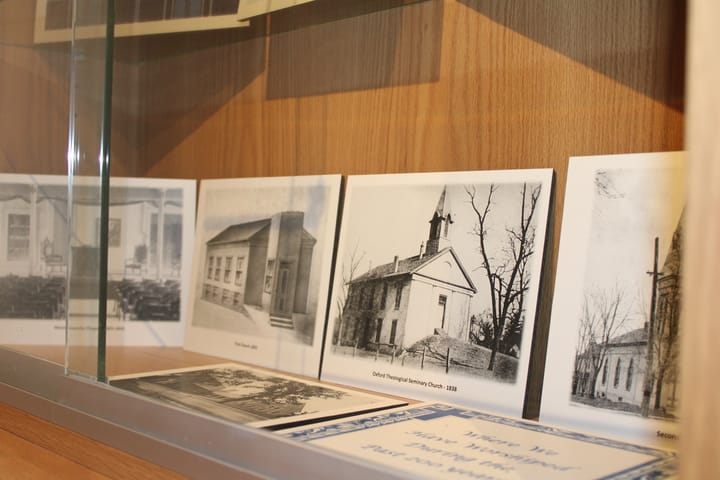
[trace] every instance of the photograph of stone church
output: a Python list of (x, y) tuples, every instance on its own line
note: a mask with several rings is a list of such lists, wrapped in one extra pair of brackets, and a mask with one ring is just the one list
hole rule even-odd
[[(402, 367), (481, 377), (502, 383), (514, 383), (518, 377), (520, 361), (526, 344), (524, 335), (534, 318), (535, 294), (530, 285), (538, 281), (540, 273), (538, 259), (542, 257), (542, 238), (535, 233), (542, 231), (546, 217), (539, 202), (544, 185), (536, 180), (524, 182), (520, 174), (511, 181), (475, 183), (449, 182), (427, 177), (427, 182), (391, 183), (392, 176), (384, 177), (386, 184), (373, 184), (369, 181), (349, 190), (343, 217), (343, 230), (336, 268), (329, 331), (330, 353), (339, 357), (385, 362)], [(328, 360), (328, 369), (333, 369), (332, 360)]]
[[(339, 332), (338, 342), (342, 344), (355, 343), (360, 349), (368, 349), (375, 345), (399, 348), (412, 345), (423, 338), (433, 334), (444, 334), (466, 342), (469, 335), (470, 301), (477, 292), (475, 285), (449, 240), (451, 231), (454, 226), (446, 189), (442, 190), (436, 209), (429, 216), (428, 238), (421, 245), (418, 254), (401, 259), (396, 255), (391, 262), (376, 267), (348, 282), (349, 289), (343, 313), (343, 330)], [(425, 318), (422, 322), (409, 320), (419, 317)]]

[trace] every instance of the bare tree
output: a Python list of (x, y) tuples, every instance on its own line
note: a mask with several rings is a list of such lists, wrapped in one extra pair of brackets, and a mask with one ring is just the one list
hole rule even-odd
[(343, 264), (342, 279), (339, 291), (335, 299), (338, 314), (335, 325), (333, 340), (334, 345), (340, 345), (342, 341), (343, 326), (344, 320), (344, 316), (350, 288), (350, 282), (354, 279), (366, 252), (359, 253), (359, 244), (356, 244), (346, 263)]
[(615, 184), (613, 177), (613, 174), (606, 170), (599, 170), (595, 176), (594, 181), (596, 192), (599, 196), (608, 198), (609, 199), (614, 199), (623, 198), (625, 195), (619, 191)]
[[(522, 331), (524, 327), (524, 305), (525, 295), (529, 287), (530, 278), (527, 274), (527, 263), (530, 257), (527, 255), (519, 260), (519, 265), (517, 277), (518, 294), (514, 301), (510, 304), (510, 310), (508, 316), (508, 322), (502, 335), (501, 344), (501, 351), (504, 353), (510, 353), (514, 345), (519, 349), (522, 337)], [(527, 240), (530, 244), (534, 244), (534, 227)], [(516, 258), (517, 253), (513, 251), (516, 243), (511, 241), (511, 254), (512, 258)], [(512, 354), (519, 358), (519, 350)]]
[(487, 196), (483, 202), (474, 186), (464, 187), (476, 217), (476, 222), (471, 232), (478, 237), (479, 249), (482, 258), (481, 267), (485, 272), (490, 290), (493, 327), (493, 344), (488, 370), (494, 370), (495, 361), (505, 327), (513, 312), (524, 312), (524, 296), (530, 280), (524, 275), (527, 262), (534, 252), (534, 242), (535, 228), (534, 217), (540, 192), (540, 186), (529, 187), (526, 182), (522, 185), (518, 225), (511, 227), (506, 227), (507, 243), (501, 250), (502, 258), (498, 259), (489, 255), (488, 225), (493, 203), (493, 196), (499, 187), (491, 183)]
[(594, 392), (593, 386), (590, 381), (590, 374), (593, 370), (593, 357), (597, 352), (597, 344), (594, 336), (597, 320), (597, 315), (590, 310), (590, 302), (587, 293), (583, 305), (583, 309), (579, 324), (575, 355), (573, 390), (573, 394), (592, 396)]
[(492, 345), (492, 339), (494, 338), (493, 329), (492, 315), (488, 308), (479, 314), (471, 316), (471, 323), (473, 318), (475, 319), (473, 323), (474, 327), (471, 328), (470, 337), (470, 341), (475, 344), (490, 348)]
[(595, 396), (595, 386), (597, 382), (597, 378), (606, 360), (609, 341), (616, 336), (624, 329), (628, 319), (629, 307), (625, 305), (626, 301), (624, 292), (616, 285), (610, 289), (595, 289), (590, 292), (586, 292), (585, 297), (579, 335), (586, 344), (580, 349), (584, 351), (583, 360), (590, 370), (588, 387), (591, 399)]

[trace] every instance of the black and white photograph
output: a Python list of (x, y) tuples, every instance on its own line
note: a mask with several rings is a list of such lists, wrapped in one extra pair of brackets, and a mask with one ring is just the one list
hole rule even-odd
[[(616, 415), (624, 428), (646, 420), (653, 425), (666, 425), (653, 429), (672, 436), (679, 406), (679, 380), (680, 290), (684, 201), (684, 178), (680, 153), (571, 158), (554, 305), (543, 404), (554, 417), (564, 414), (608, 425), (605, 416)], [(572, 370), (560, 369), (561, 365), (572, 365)]]
[(194, 261), (192, 319), (188, 326), (186, 345), (189, 349), (259, 365), (317, 377), (318, 372), (339, 196), (340, 176), (306, 176), (298, 177), (206, 180), (201, 183)]
[(127, 376), (111, 378), (110, 385), (141, 395), (233, 422), (276, 430), (280, 428), (357, 414), (406, 405), (406, 402), (318, 383), (311, 381), (268, 372), (236, 364), (229, 363), (217, 365), (148, 373), (137, 376)]
[(471, 385), (479, 383), (520, 395), (503, 407), (517, 412), (522, 406), (530, 344), (535, 316), (552, 174), (550, 170), (501, 171), (349, 177), (343, 214), (342, 231), (335, 272), (323, 377), (386, 389), (412, 391), (413, 395), (447, 398), (476, 405), (485, 403), (471, 392)]
[[(0, 316), (0, 325), (19, 320), (53, 320), (60, 321), (64, 320), (68, 244), (67, 227), (67, 183), (62, 184), (54, 177), (4, 174), (0, 178)], [(6, 343), (15, 343), (12, 336), (3, 334), (0, 338)]]
[[(4, 233), (2, 237), (3, 275), (1, 280), (3, 316), (19, 323), (9, 322), (6, 341), (13, 343), (64, 343), (65, 317), (76, 327), (97, 325), (98, 276), (100, 251), (100, 229), (99, 188), (92, 179), (77, 177), (73, 186), (72, 231), (68, 233), (68, 179), (64, 176), (3, 175), (0, 211)], [(190, 268), (190, 254), (192, 243), (195, 181), (182, 180), (160, 180), (112, 178), (109, 195), (107, 315), (109, 343), (141, 345), (181, 345), (184, 327), (182, 320)], [(66, 278), (69, 274), (70, 280), (68, 293)], [(46, 321), (30, 323), (29, 319)]]

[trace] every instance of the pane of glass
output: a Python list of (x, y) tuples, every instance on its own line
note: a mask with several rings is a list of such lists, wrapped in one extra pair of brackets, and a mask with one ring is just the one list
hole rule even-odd
[[(71, 62), (70, 115), (68, 145), (68, 160), (70, 212), (70, 250), (68, 272), (66, 367), (69, 372), (104, 379), (105, 351), (105, 333), (104, 328), (107, 293), (106, 275), (108, 231), (107, 208), (109, 167), (105, 160), (110, 141), (105, 129), (109, 127), (109, 109), (105, 108), (109, 93), (105, 88), (106, 60), (112, 61), (104, 36), (93, 39), (74, 41), (71, 48)], [(77, 24), (94, 24), (105, 15), (105, 2), (78, 1)]]
[[(68, 133), (68, 104), (70, 49), (69, 43), (54, 49), (46, 49), (33, 43), (35, 1), (1, 1), (0, 6), (0, 131), (0, 347), (21, 351), (61, 364), (64, 358), (66, 278), (68, 255), (66, 154)], [(50, 28), (61, 29), (70, 28), (72, 0), (48, 0), (44, 24)]]

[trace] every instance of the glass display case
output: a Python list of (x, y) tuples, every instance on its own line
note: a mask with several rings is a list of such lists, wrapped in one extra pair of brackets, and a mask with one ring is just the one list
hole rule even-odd
[[(204, 0), (163, 2), (164, 10), (153, 13), (145, 1), (0, 1), (0, 203), (0, 346), (0, 401), (20, 405), (32, 396), (28, 410), (190, 476), (330, 477), (341, 470), (344, 477), (403, 478), (406, 474), (284, 439), (262, 431), (131, 395), (105, 383), (108, 377), (223, 363), (226, 359), (183, 349), (182, 335), (188, 308), (181, 285), (190, 276), (190, 237), (181, 236), (194, 222), (195, 192), (174, 181), (228, 178), (552, 168), (556, 173), (548, 240), (548, 275), (541, 289), (533, 362), (543, 363), (569, 156), (684, 150), (700, 120), (686, 123), (686, 99), (708, 90), (691, 67), (686, 89), (686, 36), (701, 53), (712, 32), (686, 30), (688, 6), (682, 1), (659, 1), (651, 9), (640, 2), (489, 2), (478, 0), (417, 0), (260, 2)], [(134, 303), (132, 285), (139, 283), (173, 301)], [(681, 450), (706, 438), (693, 421), (682, 425)], [(217, 265), (219, 278), (239, 279), (245, 274), (240, 266)], [(540, 402), (541, 372), (528, 379), (528, 394)], [(686, 371), (713, 363), (687, 354)], [(717, 394), (692, 399), (709, 412)], [(703, 217), (689, 212), (689, 239)], [(701, 15), (707, 1), (696, 1), (690, 13)], [(131, 213), (118, 213), (118, 205), (136, 205)], [(715, 59), (695, 68), (719, 68)], [(131, 333), (133, 321), (143, 333)]]

